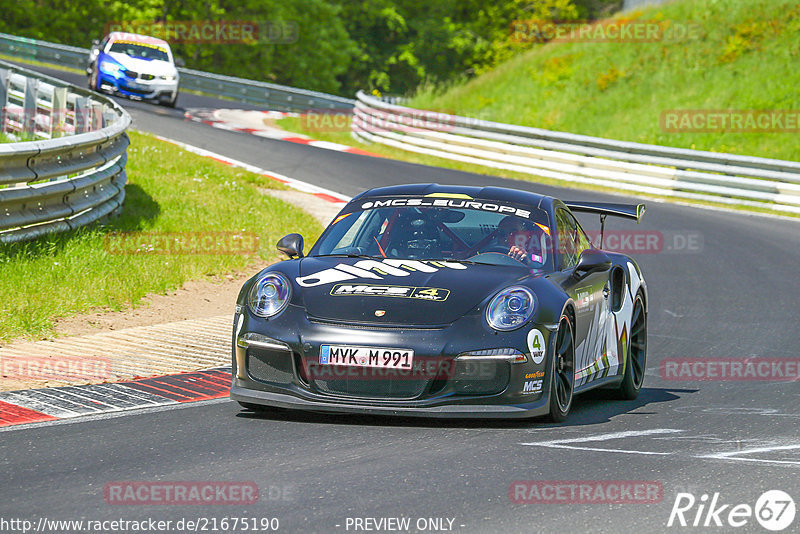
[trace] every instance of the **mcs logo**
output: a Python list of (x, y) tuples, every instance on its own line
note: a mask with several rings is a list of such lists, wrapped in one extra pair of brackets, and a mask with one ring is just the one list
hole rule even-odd
[(526, 394), (541, 393), (543, 386), (543, 380), (533, 380), (531, 381), (527, 381), (524, 383), (522, 393)]

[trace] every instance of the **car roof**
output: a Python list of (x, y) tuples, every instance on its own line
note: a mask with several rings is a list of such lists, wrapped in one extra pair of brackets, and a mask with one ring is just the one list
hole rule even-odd
[(123, 32), (113, 32), (108, 35), (108, 39), (111, 41), (127, 41), (153, 45), (161, 45), (167, 47), (169, 47), (168, 43), (161, 39), (145, 35)]
[(483, 187), (477, 186), (465, 186), (461, 185), (453, 186), (430, 183), (428, 184), (409, 184), (374, 188), (359, 194), (351, 200), (355, 201), (370, 197), (422, 196), (431, 195), (443, 196), (454, 195), (466, 195), (473, 199), (490, 200), (524, 204), (547, 210), (554, 198), (531, 192), (508, 188), (487, 186)]

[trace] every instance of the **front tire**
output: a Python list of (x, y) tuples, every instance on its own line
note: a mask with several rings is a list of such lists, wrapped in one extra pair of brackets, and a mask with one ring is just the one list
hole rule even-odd
[(167, 100), (159, 99), (159, 103), (164, 106), (172, 108), (175, 108), (177, 101), (178, 97), (178, 93), (176, 92), (171, 99), (172, 100)]
[(93, 91), (98, 91), (98, 73), (96, 69), (92, 68), (89, 76), (88, 83), (88, 88)]
[(647, 319), (641, 295), (637, 295), (634, 306), (632, 315), (630, 337), (626, 358), (624, 377), (618, 392), (620, 398), (624, 400), (633, 400), (637, 398), (643, 383), (646, 366), (647, 336)]
[(555, 352), (552, 359), (553, 363), (551, 374), (549, 400), (550, 407), (548, 419), (553, 422), (563, 422), (569, 414), (574, 394), (575, 359), (574, 346), (574, 332), (571, 320), (567, 315), (562, 315), (556, 335)]

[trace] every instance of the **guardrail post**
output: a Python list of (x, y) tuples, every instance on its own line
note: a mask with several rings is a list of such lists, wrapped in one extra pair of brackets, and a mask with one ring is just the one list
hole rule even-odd
[(65, 129), (67, 102), (67, 88), (55, 87), (53, 90), (53, 112), (51, 116), (51, 127), (52, 137), (59, 137), (65, 135)]
[(74, 120), (75, 134), (84, 133), (90, 131), (91, 127), (91, 123), (89, 115), (91, 107), (91, 100), (87, 97), (79, 97), (75, 99)]
[(47, 83), (39, 83), (37, 90), (34, 113), (34, 137), (49, 139), (53, 137), (53, 130), (54, 116), (56, 112), (54, 105), (54, 94), (55, 86)]
[(103, 113), (103, 105), (99, 102), (91, 101), (90, 107), (91, 113), (91, 131), (95, 131), (104, 128)]
[(5, 133), (6, 123), (6, 115), (7, 107), (9, 70), (5, 69), (0, 69), (0, 133)]
[(24, 100), (21, 121), (21, 133), (33, 135), (35, 131), (36, 102), (38, 89), (38, 80), (30, 78), (26, 78), (24, 93)]

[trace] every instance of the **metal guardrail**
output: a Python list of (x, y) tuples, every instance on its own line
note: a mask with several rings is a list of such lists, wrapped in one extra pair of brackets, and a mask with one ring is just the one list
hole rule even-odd
[[(210, 73), (179, 67), (181, 89), (197, 91), (246, 103), (263, 106), (273, 110), (284, 111), (324, 110), (353, 109), (354, 100), (324, 93), (300, 89), (281, 85)], [(83, 70), (88, 66), (89, 49), (62, 45), (0, 33), (0, 52), (20, 58), (71, 67)]]
[(202, 92), (213, 95), (229, 98), (241, 102), (264, 106), (271, 110), (282, 111), (330, 110), (349, 110), (353, 108), (355, 101), (334, 95), (234, 77), (215, 74), (183, 68), (179, 68), (181, 88)]
[(0, 130), (15, 137), (31, 137), (36, 140), (0, 144), (0, 242), (5, 243), (28, 240), (46, 233), (71, 230), (95, 221), (120, 209), (125, 197), (127, 148), (130, 143), (125, 132), (131, 121), (127, 112), (110, 99), (0, 60)]
[(84, 70), (87, 66), (88, 50), (81, 48), (52, 43), (0, 33), (0, 53), (24, 60), (32, 60)]
[(392, 105), (359, 91), (352, 121), (352, 134), (359, 140), (381, 143), (401, 149), (484, 166), (535, 175), (567, 182), (597, 185), (624, 191), (755, 207), (800, 214), (800, 162), (796, 162), (683, 149), (620, 141), (499, 123)]

